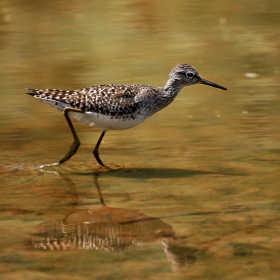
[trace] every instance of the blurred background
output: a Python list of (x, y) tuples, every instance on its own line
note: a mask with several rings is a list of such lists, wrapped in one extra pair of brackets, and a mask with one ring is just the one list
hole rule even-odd
[[(67, 1), (1, 0), (0, 5), (0, 131), (0, 177), (1, 181), (0, 218), (0, 269), (1, 279), (54, 279), (161, 279), (279, 279), (280, 270), (276, 261), (279, 257), (279, 216), (280, 194), (279, 187), (280, 137), (279, 56), (280, 2), (275, 0), (261, 1), (203, 1), (175, 0)], [(202, 85), (184, 88), (171, 105), (140, 125), (129, 130), (108, 132), (99, 150), (102, 161), (123, 165), (123, 169), (116, 172), (100, 172), (98, 182), (94, 176), (96, 165), (92, 151), (101, 131), (73, 121), (82, 144), (77, 154), (62, 166), (42, 170), (37, 167), (41, 164), (56, 162), (66, 153), (73, 140), (68, 125), (60, 112), (25, 94), (27, 87), (43, 89), (54, 88), (69, 90), (100, 84), (145, 84), (157, 87), (165, 85), (170, 71), (178, 63), (190, 64), (197, 68), (202, 77), (226, 87), (228, 92)], [(96, 246), (96, 229), (83, 227), (98, 220), (107, 225), (97, 241), (108, 245)], [(136, 228), (124, 227), (113, 230), (116, 225), (132, 223), (141, 222)], [(104, 208), (99, 188), (103, 194), (106, 203), (116, 210)], [(107, 241), (125, 239), (117, 245)], [(95, 218), (85, 216), (83, 211), (89, 211)], [(82, 212), (69, 220), (77, 209)], [(37, 233), (36, 227), (40, 224), (44, 225)], [(142, 222), (155, 219), (155, 223)]]

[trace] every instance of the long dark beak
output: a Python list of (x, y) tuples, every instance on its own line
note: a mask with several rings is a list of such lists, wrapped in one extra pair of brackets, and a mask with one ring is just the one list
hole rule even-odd
[(214, 87), (219, 88), (223, 90), (227, 90), (228, 89), (224, 87), (209, 81), (205, 79), (201, 78), (200, 82), (199, 83)]

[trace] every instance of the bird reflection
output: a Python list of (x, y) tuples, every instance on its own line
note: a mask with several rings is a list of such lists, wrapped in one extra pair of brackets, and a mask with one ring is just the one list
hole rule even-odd
[(56, 221), (48, 221), (39, 225), (31, 241), (31, 247), (35, 249), (50, 250), (73, 250), (77, 249), (117, 251), (133, 249), (132, 247), (154, 242), (161, 241), (165, 253), (172, 266), (172, 271), (180, 271), (182, 267), (195, 262), (195, 252), (193, 249), (180, 246), (180, 242), (175, 238), (175, 234), (172, 226), (157, 218), (151, 217), (137, 211), (112, 207), (108, 206), (105, 202), (98, 181), (98, 176), (94, 174), (94, 183), (98, 193), (101, 205), (98, 209), (76, 210), (79, 198), (75, 185), (69, 178), (60, 173), (61, 178), (65, 181), (70, 190), (72, 201), (72, 207), (62, 220)]

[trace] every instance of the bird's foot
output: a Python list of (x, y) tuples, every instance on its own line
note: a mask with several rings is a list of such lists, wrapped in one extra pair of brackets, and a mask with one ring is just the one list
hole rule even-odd
[(94, 171), (98, 173), (99, 172), (105, 172), (116, 171), (124, 168), (124, 164), (120, 164), (122, 165), (111, 163), (107, 163), (103, 165), (101, 165), (97, 163), (95, 169), (94, 167)]

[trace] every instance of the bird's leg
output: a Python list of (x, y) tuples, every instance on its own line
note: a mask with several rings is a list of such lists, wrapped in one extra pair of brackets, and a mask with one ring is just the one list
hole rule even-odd
[(60, 159), (58, 163), (53, 165), (58, 165), (70, 159), (77, 151), (81, 143), (76, 133), (72, 123), (68, 114), (71, 112), (84, 113), (79, 109), (67, 107), (65, 109), (64, 107), (63, 113), (66, 119), (72, 133), (74, 140), (68, 152), (64, 157)]
[(100, 165), (106, 167), (103, 163), (99, 157), (99, 153), (98, 150), (104, 136), (107, 130), (105, 129), (103, 129), (102, 133), (93, 151), (93, 154), (97, 161)]
[(106, 204), (103, 198), (102, 192), (100, 186), (98, 182), (98, 174), (94, 174), (94, 183), (97, 189), (100, 201), (102, 206), (106, 206)]

